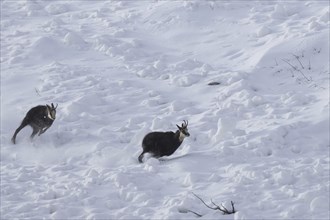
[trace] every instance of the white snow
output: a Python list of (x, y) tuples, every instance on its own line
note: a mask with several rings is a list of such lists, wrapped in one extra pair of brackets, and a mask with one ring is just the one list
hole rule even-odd
[[(67, 1), (25, 0), (19, 1), (1, 0), (1, 219), (191, 219), (198, 218), (191, 210), (202, 215), (201, 219), (329, 219), (330, 172), (329, 165), (329, 5), (327, 1), (142, 1)], [(136, 159), (141, 152), (141, 141), (149, 131), (174, 131), (181, 120), (188, 120), (190, 135), (173, 155), (158, 160), (147, 155), (142, 165)], [(16, 146), (11, 143), (11, 137), (28, 110), (36, 105), (58, 103), (57, 119), (46, 133), (30, 142), (31, 129), (27, 127), (18, 134)], [(194, 194), (198, 195), (209, 204), (211, 200), (230, 209), (230, 201), (234, 202), (237, 212), (229, 216), (207, 208)]]

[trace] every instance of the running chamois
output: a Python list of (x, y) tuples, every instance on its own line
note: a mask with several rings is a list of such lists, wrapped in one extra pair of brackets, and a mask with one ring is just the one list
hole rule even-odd
[(38, 137), (39, 136), (45, 132), (53, 123), (56, 117), (56, 109), (58, 105), (55, 107), (53, 103), (51, 103), (51, 106), (47, 105), (41, 105), (34, 107), (28, 111), (21, 124), (16, 130), (11, 140), (15, 145), (16, 143), (16, 137), (20, 130), (24, 128), (25, 126), (29, 125), (32, 127), (33, 131), (30, 137), (32, 139), (39, 132)]
[(178, 125), (176, 125), (178, 129), (175, 133), (171, 131), (165, 132), (152, 132), (147, 134), (144, 138), (142, 142), (142, 145), (143, 151), (138, 158), (138, 160), (141, 164), (143, 161), (143, 157), (145, 153), (151, 153), (153, 157), (158, 158), (164, 156), (168, 156), (173, 154), (179, 147), (183, 141), (185, 137), (189, 137), (190, 135), (187, 127), (189, 122), (184, 120), (184, 123), (182, 123), (181, 127)]

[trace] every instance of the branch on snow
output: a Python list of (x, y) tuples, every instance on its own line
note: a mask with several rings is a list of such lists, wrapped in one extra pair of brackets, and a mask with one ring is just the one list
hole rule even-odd
[(35, 87), (35, 91), (37, 95), (41, 97), (40, 91), (36, 88)]
[(311, 82), (313, 80), (311, 79), (310, 79), (298, 68), (290, 63), (288, 60), (282, 59), (282, 61), (283, 61), (292, 67), (294, 70), (300, 72), (298, 73), (302, 73), (300, 74), (305, 78), (307, 82)]
[[(236, 213), (235, 206), (234, 208), (234, 203), (235, 202), (231, 201), (231, 206), (232, 206), (231, 210), (229, 210), (222, 204), (218, 205), (211, 200), (211, 202), (213, 205), (214, 206), (209, 205), (201, 198), (194, 193), (192, 194), (197, 198), (208, 208), (213, 210), (217, 210), (221, 211), (223, 215), (228, 215)], [(190, 210), (187, 209), (184, 211), (193, 213), (199, 217), (202, 217), (202, 215)]]

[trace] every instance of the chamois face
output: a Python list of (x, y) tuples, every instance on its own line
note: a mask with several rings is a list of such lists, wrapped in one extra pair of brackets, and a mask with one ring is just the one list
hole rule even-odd
[(56, 116), (56, 110), (57, 106), (55, 107), (52, 102), (51, 105), (52, 106), (46, 105), (47, 107), (47, 117), (52, 120), (55, 120)]
[(176, 125), (178, 128), (180, 132), (180, 138), (182, 141), (185, 137), (189, 137), (190, 135), (188, 131), (187, 125), (188, 127), (188, 121), (184, 121), (184, 123), (182, 123), (181, 127), (177, 125)]

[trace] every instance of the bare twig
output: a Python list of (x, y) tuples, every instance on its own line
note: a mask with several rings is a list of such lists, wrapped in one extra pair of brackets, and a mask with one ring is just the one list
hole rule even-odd
[(283, 61), (292, 67), (293, 69), (297, 71), (298, 70), (296, 66), (293, 65), (288, 61), (284, 59), (281, 60)]
[(289, 65), (296, 71), (300, 72), (303, 77), (309, 82), (311, 81), (302, 71), (295, 66), (293, 65), (288, 61), (284, 59), (281, 60), (283, 61)]
[[(183, 211), (181, 210), (182, 213), (187, 213), (190, 212), (196, 215), (196, 216), (198, 216), (198, 217), (202, 217), (203, 215), (200, 214), (194, 211), (188, 209), (183, 210)], [(183, 212), (184, 211), (184, 212)]]
[(297, 59), (300, 64), (303, 70), (304, 69), (305, 69), (303, 65), (300, 60), (300, 57), (299, 56), (292, 53), (293, 56)]
[(301, 70), (300, 70), (297, 71), (300, 72), (305, 79), (309, 82), (313, 81), (304, 74)]
[(217, 210), (221, 211), (224, 215), (227, 215), (232, 214), (236, 212), (234, 205), (235, 204), (231, 201), (232, 210), (230, 211), (225, 207), (224, 207), (222, 203), (220, 206), (215, 203), (211, 200), (211, 202), (214, 206), (215, 207), (209, 206), (211, 205), (206, 204), (206, 202), (194, 193), (192, 194), (199, 199), (206, 207), (213, 210)]
[(217, 207), (211, 207), (205, 203), (203, 199), (202, 199), (194, 193), (192, 194), (196, 197), (207, 207), (214, 210), (217, 210)]
[(235, 202), (231, 201), (232, 211), (234, 213), (236, 213), (235, 206), (234, 208), (234, 203)]
[(41, 95), (38, 89), (36, 88), (35, 87), (35, 91), (37, 95), (41, 97)]

